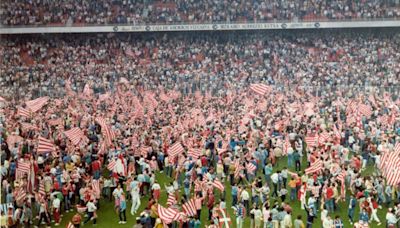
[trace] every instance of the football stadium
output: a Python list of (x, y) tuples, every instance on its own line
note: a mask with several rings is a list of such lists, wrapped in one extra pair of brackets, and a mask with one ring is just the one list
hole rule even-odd
[(1, 181), (0, 228), (58, 227), (208, 228), (400, 228), (400, 0), (224, 0), (1, 0), (0, 5), (0, 162)]

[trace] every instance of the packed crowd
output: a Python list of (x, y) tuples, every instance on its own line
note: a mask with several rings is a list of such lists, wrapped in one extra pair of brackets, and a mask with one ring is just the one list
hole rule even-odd
[[(396, 227), (400, 216), (400, 146), (399, 91), (395, 89), (399, 81), (399, 39), (394, 30), (375, 34), (359, 31), (358, 35), (346, 33), (333, 34), (275, 34), (179, 35), (171, 39), (166, 35), (151, 35), (142, 37), (105, 35), (58, 37), (5, 37), (1, 46), (2, 60), (1, 71), (0, 124), (2, 194), (1, 225), (17, 227), (60, 225), (62, 215), (75, 211), (68, 227), (80, 227), (82, 223), (105, 223), (99, 215), (100, 199), (112, 199), (121, 224), (136, 218), (136, 227), (161, 227), (165, 225), (189, 227), (243, 227), (243, 221), (250, 217), (251, 227), (312, 227), (319, 219), (324, 228), (341, 227), (350, 222), (356, 227), (378, 226), (385, 222), (389, 228)], [(155, 174), (171, 177), (172, 181), (163, 186)], [(348, 218), (332, 216), (339, 210), (347, 210)], [(294, 202), (300, 206), (303, 215), (293, 210)], [(167, 203), (159, 202), (162, 194), (168, 194)], [(284, 157), (287, 167), (277, 168)], [(315, 88), (327, 84), (321, 92)], [(132, 217), (126, 214), (129, 204)], [(138, 211), (143, 202), (146, 208)], [(142, 201), (147, 195), (149, 202)]]
[[(62, 96), (63, 88), (68, 77), (73, 77), (72, 87), (76, 90), (82, 90), (88, 77), (92, 82), (93, 90), (97, 93), (114, 89), (112, 84), (123, 75), (135, 85), (141, 85), (148, 89), (154, 89), (160, 86), (170, 89), (180, 90), (184, 95), (195, 90), (210, 91), (214, 94), (224, 92), (220, 89), (229, 84), (236, 90), (261, 81), (279, 86), (297, 85), (302, 86), (311, 86), (315, 90), (321, 90), (345, 87), (353, 87), (354, 90), (374, 86), (389, 88), (397, 86), (399, 78), (400, 37), (397, 29), (391, 30), (379, 30), (374, 33), (365, 31), (358, 34), (349, 32), (332, 35), (335, 30), (320, 33), (300, 32), (290, 34), (278, 32), (274, 33), (259, 32), (251, 35), (239, 32), (225, 35), (215, 34), (192, 34), (178, 35), (154, 34), (144, 38), (140, 36), (130, 35), (118, 35), (74, 36), (66, 37), (62, 35), (44, 39), (34, 36), (11, 36), (1, 40), (2, 44), (0, 48), (2, 59), (0, 85), (3, 96), (17, 99), (21, 94), (25, 97), (42, 95), (53, 96)], [(179, 86), (171, 82), (180, 82)]]
[(277, 0), (231, 1), (196, 1), (180, 0), (170, 1), (166, 0), (160, 1), (147, 0), (99, 1), (74, 1), (70, 0), (60, 1), (53, 1), (39, 0), (35, 1), (17, 0), (6, 0), (1, 2), (1, 24), (10, 26), (17, 25), (39, 25), (106, 24), (116, 24), (125, 23), (129, 24), (150, 23), (181, 23), (185, 22), (194, 23), (229, 22), (255, 22), (283, 20), (305, 20), (309, 19), (328, 20), (370, 19), (385, 18), (398, 18), (400, 14), (399, 2), (395, 0), (387, 0), (383, 1), (375, 0), (349, 1), (338, 0), (330, 1), (286, 1)]

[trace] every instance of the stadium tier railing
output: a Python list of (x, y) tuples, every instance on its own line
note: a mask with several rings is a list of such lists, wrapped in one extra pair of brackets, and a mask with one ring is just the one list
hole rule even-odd
[(34, 26), (30, 25), (24, 26), (4, 26), (0, 27), (0, 34), (19, 34), (42, 33), (97, 33), (101, 32), (105, 33), (116, 32), (151, 32), (186, 31), (208, 31), (261, 30), (288, 29), (314, 29), (337, 28), (358, 28), (381, 27), (400, 27), (400, 19), (386, 18), (378, 18), (380, 19), (368, 20), (343, 20), (339, 21), (311, 20), (272, 21), (260, 22), (230, 22), (208, 23), (184, 23), (164, 24), (160, 23), (154, 24), (116, 24), (98, 25), (90, 24), (78, 25), (74, 24), (70, 25), (42, 25)]

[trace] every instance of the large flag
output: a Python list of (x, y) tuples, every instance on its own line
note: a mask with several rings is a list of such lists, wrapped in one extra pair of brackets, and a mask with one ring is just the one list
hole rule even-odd
[(310, 165), (311, 166), (305, 169), (305, 174), (310, 174), (321, 171), (323, 167), (323, 163), (322, 161), (318, 159), (319, 160), (317, 160)]
[(191, 199), (182, 205), (182, 208), (186, 215), (189, 216), (195, 216), (197, 213), (195, 202), (195, 199), (193, 198)]
[(271, 91), (271, 88), (269, 86), (262, 84), (251, 84), (250, 87), (251, 90), (258, 94), (262, 96), (264, 95), (270, 91)]
[(54, 145), (50, 140), (40, 136), (38, 138), (38, 144), (37, 151), (40, 155), (42, 153), (53, 152), (54, 150)]
[(85, 137), (83, 132), (77, 127), (75, 127), (69, 130), (64, 132), (64, 133), (70, 141), (71, 140), (74, 145), (78, 145), (83, 138)]
[(46, 105), (49, 99), (48, 97), (42, 97), (29, 101), (27, 101), (26, 104), (27, 108), (33, 112), (37, 112), (39, 110), (45, 105)]

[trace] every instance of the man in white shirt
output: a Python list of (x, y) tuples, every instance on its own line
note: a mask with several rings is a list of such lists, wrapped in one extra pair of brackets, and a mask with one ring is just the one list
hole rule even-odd
[(249, 200), (250, 196), (248, 192), (244, 187), (241, 193), (240, 198), (247, 211), (249, 211)]
[(273, 184), (273, 192), (272, 197), (276, 196), (277, 198), (278, 196), (278, 192), (279, 188), (278, 190), (279, 177), (280, 171), (277, 172), (272, 174), (271, 176), (271, 180)]
[(58, 226), (60, 222), (60, 203), (61, 203), (60, 199), (54, 196), (52, 196), (53, 198), (52, 205), (53, 211), (53, 215), (55, 223), (55, 226)]
[(94, 226), (96, 224), (96, 220), (97, 214), (95, 217), (95, 213), (97, 209), (97, 208), (93, 201), (94, 200), (90, 200), (86, 205), (88, 214), (88, 216), (84, 222), (84, 224), (88, 223), (90, 220), (94, 220), (93, 221)]

